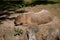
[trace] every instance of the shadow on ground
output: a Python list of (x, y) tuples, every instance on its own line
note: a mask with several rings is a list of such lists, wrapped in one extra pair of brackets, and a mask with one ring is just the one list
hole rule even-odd
[[(47, 0), (44, 1), (38, 0), (37, 1), (33, 1), (31, 4), (25, 4), (22, 1), (14, 1), (14, 2), (2, 2), (0, 3), (0, 10), (6, 10), (6, 9), (9, 9), (10, 7), (16, 7), (16, 5), (22, 4), (21, 5), (24, 4), (23, 7), (32, 5), (32, 6), (35, 6), (35, 5), (41, 5), (42, 4), (42, 5), (47, 5), (47, 4), (55, 4), (59, 2), (54, 2), (54, 1), (47, 1)], [(24, 5), (26, 5), (24, 6)], [(4, 3), (4, 4), (3, 4)], [(10, 3), (10, 4), (9, 3)], [(17, 6), (18, 7), (18, 6)]]
[[(38, 0), (40, 1), (36, 1), (30, 4), (31, 5), (33, 6), (38, 5), (43, 5), (52, 4), (56, 4), (60, 2), (48, 1), (42, 1)], [(29, 5), (28, 4), (28, 6), (29, 6)]]

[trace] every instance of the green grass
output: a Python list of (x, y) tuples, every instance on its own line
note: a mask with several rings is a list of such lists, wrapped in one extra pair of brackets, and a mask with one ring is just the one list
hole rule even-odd
[(49, 1), (60, 2), (60, 0), (49, 0)]
[(21, 35), (23, 32), (23, 30), (18, 28), (16, 29), (15, 30), (15, 37), (17, 35)]

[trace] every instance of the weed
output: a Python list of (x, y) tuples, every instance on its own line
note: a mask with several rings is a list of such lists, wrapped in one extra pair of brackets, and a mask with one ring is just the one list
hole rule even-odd
[(20, 35), (23, 33), (23, 30), (18, 28), (16, 29), (15, 30), (15, 35), (13, 36)]

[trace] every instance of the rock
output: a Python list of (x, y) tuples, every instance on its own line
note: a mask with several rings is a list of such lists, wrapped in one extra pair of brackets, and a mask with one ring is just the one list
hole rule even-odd
[(36, 25), (31, 25), (29, 26), (28, 27), (27, 32), (27, 36), (28, 40), (38, 40), (36, 38), (36, 34), (38, 31), (38, 26)]

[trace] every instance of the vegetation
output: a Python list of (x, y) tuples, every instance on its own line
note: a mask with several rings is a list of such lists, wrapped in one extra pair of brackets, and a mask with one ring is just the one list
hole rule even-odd
[[(7, 1), (7, 0), (6, 1), (2, 0), (4, 1), (0, 0), (0, 10), (4, 9), (2, 10), (7, 9), (13, 6), (15, 7), (22, 8), (26, 6), (33, 5), (33, 6), (37, 4), (53, 4), (57, 2), (60, 2), (60, 0), (21, 0), (13, 2), (13, 0), (11, 0)], [(2, 2), (1, 3), (1, 1), (2, 1)]]
[(16, 29), (15, 30), (15, 35), (13, 36), (20, 35), (23, 33), (23, 30), (18, 28)]

